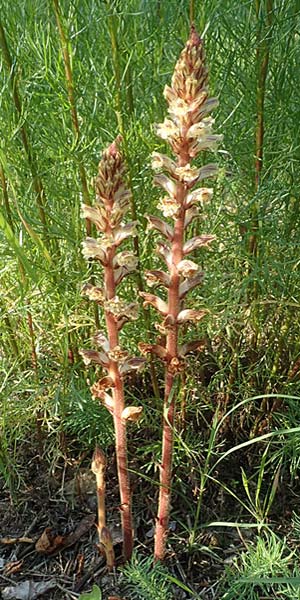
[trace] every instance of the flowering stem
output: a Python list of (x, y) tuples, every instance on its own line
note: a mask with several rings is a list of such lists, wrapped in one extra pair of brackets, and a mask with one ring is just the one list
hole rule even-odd
[[(83, 293), (103, 307), (106, 327), (106, 335), (98, 331), (94, 339), (102, 351), (80, 350), (86, 365), (93, 361), (105, 368), (108, 375), (100, 378), (91, 388), (93, 396), (99, 399), (112, 415), (114, 423), (117, 467), (119, 483), (123, 540), (123, 554), (126, 561), (130, 559), (133, 547), (133, 536), (130, 487), (128, 470), (126, 424), (128, 420), (136, 422), (142, 411), (142, 407), (130, 406), (125, 407), (124, 388), (124, 378), (131, 370), (140, 368), (144, 363), (144, 359), (137, 357), (129, 357), (127, 351), (122, 350), (119, 344), (119, 332), (128, 320), (137, 318), (138, 305), (134, 302), (128, 303), (117, 296), (117, 287), (124, 278), (135, 270), (138, 261), (136, 256), (128, 250), (117, 252), (118, 248), (123, 241), (136, 234), (136, 222), (123, 222), (124, 216), (129, 209), (131, 193), (126, 184), (124, 160), (119, 149), (120, 137), (103, 152), (95, 182), (96, 201), (94, 206), (83, 205), (83, 217), (90, 219), (99, 233), (97, 239), (88, 237), (83, 243), (83, 252), (86, 258), (99, 260), (103, 268), (103, 288), (88, 284), (84, 288)], [(109, 548), (109, 535), (105, 527), (104, 529), (106, 544)]]
[[(123, 539), (123, 555), (126, 562), (131, 558), (133, 547), (133, 535), (132, 518), (131, 499), (128, 468), (127, 447), (126, 421), (122, 420), (122, 416), (125, 406), (123, 381), (116, 361), (111, 360), (108, 373), (114, 383), (112, 390), (112, 394), (114, 405), (113, 417), (115, 436), (116, 457), (121, 505), (121, 516)], [(108, 300), (113, 299), (116, 295), (116, 286), (114, 276), (113, 262), (115, 255), (115, 248), (113, 247), (108, 252), (107, 264), (104, 268), (104, 285), (106, 292), (106, 296)], [(105, 319), (110, 349), (119, 346), (119, 338), (116, 320), (110, 312), (105, 309)]]
[(153, 168), (168, 173), (168, 178), (164, 172), (155, 176), (154, 183), (162, 188), (167, 195), (160, 199), (159, 207), (165, 216), (174, 220), (174, 226), (155, 216), (148, 216), (150, 229), (155, 229), (166, 238), (157, 246), (158, 253), (167, 265), (168, 272), (157, 270), (147, 272), (149, 285), (161, 285), (166, 288), (167, 301), (153, 294), (141, 292), (145, 305), (151, 304), (163, 317), (163, 321), (155, 325), (166, 341), (152, 345), (140, 344), (141, 352), (154, 352), (165, 363), (165, 384), (162, 451), (160, 470), (160, 487), (155, 535), (154, 556), (156, 560), (164, 560), (168, 527), (171, 497), (173, 450), (176, 394), (176, 385), (179, 375), (185, 369), (185, 355), (191, 351), (200, 350), (203, 346), (203, 340), (195, 340), (180, 344), (179, 334), (180, 326), (188, 322), (198, 322), (205, 314), (206, 310), (184, 309), (184, 299), (187, 293), (201, 283), (203, 275), (196, 263), (186, 258), (193, 250), (206, 246), (213, 241), (214, 236), (205, 234), (187, 239), (186, 231), (190, 224), (198, 215), (198, 201), (203, 202), (211, 197), (213, 190), (206, 188), (192, 189), (199, 181), (216, 175), (218, 171), (216, 164), (209, 164), (199, 168), (190, 165), (190, 161), (202, 150), (215, 149), (222, 136), (212, 134), (213, 119), (207, 116), (218, 104), (217, 98), (209, 98), (207, 82), (208, 74), (205, 66), (203, 44), (192, 24), (189, 39), (177, 62), (172, 79), (172, 86), (165, 86), (164, 94), (169, 106), (169, 116), (162, 124), (156, 125), (156, 133), (170, 144), (176, 160), (157, 152), (153, 152)]
[[(126, 128), (124, 121), (124, 114), (134, 117), (134, 110), (132, 88), (132, 81), (130, 81), (130, 64), (126, 64), (126, 98), (127, 102), (124, 108), (122, 105), (122, 74), (121, 51), (118, 38), (119, 30), (118, 23), (121, 17), (118, 13), (117, 7), (111, 5), (110, 1), (106, 0), (108, 12), (108, 27), (110, 39), (115, 83), (115, 111), (118, 127), (123, 140), (123, 148), (128, 167), (128, 180), (131, 193), (130, 204), (131, 214), (134, 221), (137, 220), (137, 214), (134, 188), (132, 180), (132, 171), (127, 141)], [(141, 256), (139, 240), (137, 235), (133, 237), (133, 244), (134, 252), (138, 260), (136, 275), (136, 279), (139, 292), (144, 290), (143, 278), (142, 277), (140, 256)], [(150, 355), (150, 371), (151, 381), (155, 398), (160, 399), (159, 389), (153, 357)], [(143, 315), (148, 337), (151, 324), (149, 310), (143, 309)], [(122, 47), (123, 55), (125, 51)]]

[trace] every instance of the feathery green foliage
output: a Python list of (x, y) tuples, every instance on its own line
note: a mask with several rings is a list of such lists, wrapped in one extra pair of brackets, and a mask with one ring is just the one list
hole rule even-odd
[(167, 571), (160, 563), (153, 564), (153, 560), (150, 558), (142, 558), (135, 554), (134, 554), (130, 563), (127, 564), (123, 570), (126, 581), (126, 589), (130, 592), (132, 600), (171, 600), (172, 596), (170, 586), (166, 577)]

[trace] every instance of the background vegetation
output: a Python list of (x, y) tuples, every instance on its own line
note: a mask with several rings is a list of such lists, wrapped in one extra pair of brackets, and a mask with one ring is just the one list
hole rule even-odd
[[(139, 249), (142, 270), (152, 264), (153, 238), (145, 230), (145, 213), (156, 214), (157, 190), (153, 189), (149, 156), (164, 146), (153, 134), (152, 123), (161, 121), (166, 111), (162, 93), (188, 34), (191, 13), (204, 40), (210, 72), (211, 93), (220, 96), (220, 107), (215, 115), (217, 132), (225, 135), (217, 159), (221, 168), (212, 203), (205, 208), (198, 230), (217, 235), (211, 251), (200, 254), (206, 281), (194, 300), (210, 312), (199, 328), (206, 345), (201, 355), (191, 357), (189, 372), (185, 374), (179, 399), (175, 454), (176, 465), (174, 512), (177, 527), (170, 539), (171, 547), (184, 556), (188, 578), (194, 582), (193, 564), (208, 554), (218, 563), (218, 546), (228, 550), (237, 523), (245, 527), (244, 552), (224, 575), (224, 556), (212, 578), (221, 598), (260, 598), (280, 586), (282, 598), (299, 598), (293, 541), (300, 509), (297, 494), (300, 440), (299, 376), (300, 366), (299, 315), (299, 175), (300, 137), (299, 130), (300, 8), (298, 0), (210, 0), (190, 2), (186, 0), (94, 0), (61, 0), (59, 12), (57, 2), (2, 2), (0, 37), (0, 130), (1, 134), (0, 157), (1, 349), (0, 474), (13, 499), (21, 492), (25, 476), (24, 455), (37, 451), (49, 460), (49, 469), (58, 456), (92, 452), (96, 441), (109, 451), (113, 433), (109, 415), (91, 399), (87, 379), (93, 380), (94, 372), (85, 370), (77, 350), (88, 344), (96, 323), (92, 306), (79, 294), (83, 283), (98, 272), (93, 267), (88, 271), (79, 249), (86, 230), (79, 213), (82, 198), (93, 200), (92, 181), (102, 149), (121, 131), (134, 195), (134, 206), (139, 223)], [(140, 493), (155, 495), (156, 466), (160, 451), (160, 403), (153, 392), (149, 368), (140, 381), (133, 381), (128, 390), (132, 402), (144, 403), (145, 418), (132, 432), (130, 455), (133, 471), (140, 472)], [(153, 313), (127, 328), (126, 345), (132, 349), (154, 331)], [(257, 133), (264, 122), (263, 157), (257, 166)], [(263, 573), (269, 579), (260, 584), (262, 557), (279, 555)], [(123, 292), (130, 299), (141, 282), (138, 276)], [(141, 590), (139, 598), (154, 598)], [(136, 577), (136, 561), (131, 576)]]

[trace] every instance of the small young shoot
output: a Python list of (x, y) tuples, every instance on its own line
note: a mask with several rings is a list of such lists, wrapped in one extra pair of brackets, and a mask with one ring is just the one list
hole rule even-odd
[(105, 555), (107, 567), (109, 571), (113, 570), (115, 563), (113, 544), (110, 532), (106, 526), (105, 496), (106, 492), (106, 487), (105, 474), (107, 461), (104, 453), (100, 448), (96, 447), (93, 456), (91, 467), (91, 469), (96, 478), (98, 512), (98, 522), (97, 527), (99, 539), (99, 547), (101, 552)]
[(159, 208), (165, 217), (174, 220), (172, 225), (157, 217), (148, 216), (149, 227), (158, 231), (165, 239), (158, 244), (158, 253), (166, 265), (167, 272), (157, 270), (148, 272), (148, 283), (160, 285), (166, 289), (166, 300), (149, 293), (141, 293), (145, 305), (151, 305), (162, 315), (162, 321), (156, 325), (164, 340), (154, 345), (142, 344), (141, 351), (154, 353), (165, 363), (165, 393), (164, 398), (162, 455), (160, 467), (160, 487), (158, 509), (156, 523), (154, 555), (156, 560), (164, 560), (169, 518), (171, 494), (174, 424), (176, 397), (176, 383), (179, 373), (185, 369), (185, 355), (202, 347), (204, 343), (199, 340), (191, 341), (181, 344), (179, 338), (180, 327), (189, 323), (198, 323), (207, 312), (202, 309), (188, 309), (184, 305), (186, 294), (202, 282), (203, 274), (196, 263), (188, 257), (196, 249), (208, 247), (214, 239), (214, 235), (204, 234), (188, 239), (186, 233), (189, 225), (198, 216), (198, 206), (212, 197), (212, 189), (204, 187), (194, 187), (202, 180), (216, 176), (218, 172), (217, 164), (208, 164), (200, 168), (191, 165), (191, 161), (202, 151), (215, 150), (223, 136), (212, 134), (213, 119), (209, 116), (210, 112), (218, 106), (218, 98), (210, 98), (207, 84), (208, 78), (202, 41), (192, 25), (189, 39), (178, 60), (172, 79), (172, 86), (165, 86), (164, 95), (167, 102), (169, 115), (162, 124), (155, 125), (157, 135), (168, 142), (175, 156), (175, 160), (166, 155), (153, 152), (153, 168), (159, 172), (154, 179), (155, 184), (163, 189), (164, 194), (159, 203)]

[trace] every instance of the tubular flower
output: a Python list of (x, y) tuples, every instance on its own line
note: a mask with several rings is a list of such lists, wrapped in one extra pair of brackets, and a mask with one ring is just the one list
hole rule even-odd
[(120, 347), (119, 332), (127, 321), (138, 317), (138, 304), (134, 302), (127, 302), (117, 295), (117, 285), (137, 267), (137, 259), (133, 252), (126, 250), (119, 251), (119, 246), (130, 237), (136, 235), (136, 222), (123, 223), (123, 219), (129, 209), (130, 193), (125, 180), (125, 168), (119, 147), (120, 139), (118, 138), (103, 152), (95, 181), (96, 199), (94, 207), (82, 205), (82, 216), (94, 224), (98, 234), (97, 238), (88, 237), (82, 244), (84, 258), (97, 260), (103, 266), (103, 283), (101, 287), (90, 284), (84, 286), (82, 293), (103, 308), (107, 333), (97, 332), (94, 337), (94, 341), (100, 350), (82, 350), (81, 354), (86, 366), (93, 362), (106, 370), (107, 374), (91, 386), (92, 397), (97, 398), (113, 417), (115, 432), (117, 465), (120, 491), (123, 540), (123, 553), (126, 560), (130, 559), (133, 546), (133, 534), (131, 510), (131, 498), (127, 460), (126, 421), (136, 421), (141, 413), (141, 407), (125, 407), (124, 394), (124, 377), (130, 372), (141, 368), (145, 362), (144, 358), (129, 357), (128, 352)]
[(197, 350), (204, 347), (198, 341), (180, 345), (180, 327), (190, 322), (197, 324), (205, 315), (207, 311), (185, 308), (184, 304), (187, 294), (202, 282), (203, 274), (196, 263), (186, 258), (190, 253), (207, 247), (214, 240), (214, 236), (204, 233), (188, 239), (187, 228), (197, 216), (199, 207), (212, 197), (212, 189), (204, 187), (192, 189), (202, 180), (214, 177), (218, 174), (217, 164), (210, 163), (200, 167), (192, 164), (192, 160), (203, 150), (216, 150), (218, 144), (222, 139), (222, 135), (215, 135), (212, 130), (214, 121), (210, 114), (218, 105), (218, 99), (209, 97), (208, 78), (202, 41), (192, 25), (189, 38), (177, 61), (171, 83), (164, 88), (164, 96), (168, 105), (168, 117), (162, 123), (155, 126), (156, 134), (169, 144), (174, 157), (156, 152), (152, 153), (152, 167), (156, 172), (153, 182), (166, 192), (166, 196), (159, 200), (158, 207), (166, 219), (172, 218), (172, 225), (156, 217), (148, 217), (150, 227), (160, 232), (167, 240), (158, 243), (157, 252), (167, 267), (167, 273), (163, 277), (163, 271), (149, 271), (147, 277), (150, 285), (161, 285), (166, 288), (166, 301), (152, 294), (142, 293), (144, 304), (153, 306), (161, 316), (160, 322), (156, 323), (156, 328), (164, 335), (165, 347), (155, 344), (150, 347), (143, 347), (143, 352), (154, 352), (159, 346), (160, 352), (156, 353), (165, 365), (165, 389), (162, 456), (160, 474), (160, 492), (155, 537), (155, 558), (161, 561), (164, 557), (170, 507), (171, 482), (175, 407), (174, 380), (185, 367), (182, 348)]

